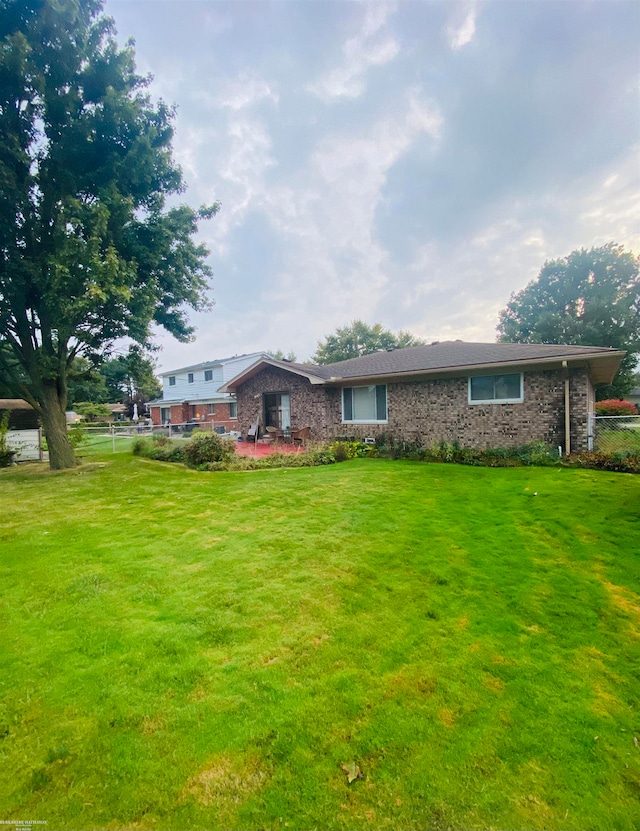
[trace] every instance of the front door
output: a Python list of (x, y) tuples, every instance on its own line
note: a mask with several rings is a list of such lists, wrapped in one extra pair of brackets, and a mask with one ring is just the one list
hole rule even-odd
[(265, 426), (270, 426), (285, 430), (290, 429), (291, 425), (290, 412), (290, 395), (287, 393), (271, 393), (264, 395)]

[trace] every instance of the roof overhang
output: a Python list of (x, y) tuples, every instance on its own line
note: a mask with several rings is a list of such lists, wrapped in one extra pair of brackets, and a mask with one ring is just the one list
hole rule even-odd
[(470, 374), (485, 375), (512, 372), (560, 370), (566, 368), (586, 368), (594, 385), (611, 383), (626, 352), (610, 350), (603, 352), (558, 355), (545, 358), (526, 358), (514, 360), (477, 363), (454, 366), (448, 366), (426, 369), (343, 377), (335, 376), (324, 378), (301, 369), (299, 365), (293, 365), (273, 359), (260, 359), (219, 388), (219, 392), (235, 392), (237, 388), (266, 367), (271, 366), (308, 379), (311, 384), (342, 387), (361, 384), (398, 383), (409, 383), (429, 379), (439, 379), (455, 377), (464, 377)]
[(342, 377), (336, 376), (327, 379), (324, 383), (331, 386), (352, 386), (356, 384), (379, 383), (408, 383), (429, 378), (433, 380), (454, 377), (464, 377), (470, 374), (485, 375), (513, 371), (517, 372), (541, 370), (559, 370), (565, 367), (576, 368), (587, 368), (593, 384), (604, 384), (611, 383), (626, 352), (620, 351), (612, 352), (558, 356), (546, 358), (514, 360), (488, 363), (469, 364), (462, 366), (439, 367), (434, 369), (416, 370), (384, 374)]
[(263, 369), (269, 366), (306, 378), (312, 385), (325, 384), (326, 380), (318, 376), (303, 370), (296, 365), (268, 358), (261, 358), (237, 375), (221, 386), (218, 391), (231, 393), (235, 392), (238, 386), (244, 383)]

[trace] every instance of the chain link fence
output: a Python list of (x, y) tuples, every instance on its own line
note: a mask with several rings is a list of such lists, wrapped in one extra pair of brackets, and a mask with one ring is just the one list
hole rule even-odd
[(218, 432), (226, 435), (235, 440), (240, 433), (226, 431), (223, 426), (216, 426), (214, 422), (186, 422), (177, 424), (154, 425), (150, 423), (126, 424), (113, 423), (108, 425), (94, 426), (90, 424), (78, 423), (69, 426), (68, 430), (73, 443), (77, 446), (77, 452), (79, 456), (107, 453), (116, 453), (130, 450), (135, 439), (141, 437), (150, 437), (154, 435), (164, 435), (175, 440), (186, 440), (190, 438), (194, 430)]
[(590, 441), (593, 450), (608, 454), (629, 451), (640, 453), (640, 415), (636, 416), (592, 416), (591, 420)]

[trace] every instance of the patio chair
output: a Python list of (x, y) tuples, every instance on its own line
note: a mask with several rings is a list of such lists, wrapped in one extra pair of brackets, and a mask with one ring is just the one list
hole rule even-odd
[(259, 431), (259, 423), (255, 423), (251, 424), (247, 432), (246, 440), (249, 441), (257, 442)]
[(294, 445), (298, 444), (303, 447), (310, 437), (310, 432), (311, 428), (308, 426), (302, 428), (296, 429), (292, 429), (291, 432), (292, 441)]
[(267, 426), (265, 429), (268, 437), (273, 445), (278, 441), (278, 429), (273, 426)]

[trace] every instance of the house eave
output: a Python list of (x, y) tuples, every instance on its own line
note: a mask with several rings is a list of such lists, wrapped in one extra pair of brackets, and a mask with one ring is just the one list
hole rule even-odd
[(278, 361), (274, 359), (261, 358), (260, 359), (224, 384), (219, 389), (220, 392), (234, 393), (239, 385), (247, 381), (265, 367), (270, 366), (306, 378), (313, 385), (322, 385), (326, 383), (326, 380), (315, 375), (302, 370), (297, 366), (291, 365), (286, 362)]
[(327, 385), (343, 387), (369, 383), (385, 383), (421, 381), (427, 378), (436, 380), (444, 378), (469, 376), (469, 373), (490, 375), (496, 372), (510, 370), (522, 372), (526, 371), (562, 369), (565, 361), (570, 368), (587, 368), (593, 384), (602, 384), (611, 383), (626, 352), (616, 350), (615, 352), (586, 354), (578, 356), (557, 356), (546, 358), (514, 360), (488, 363), (481, 363), (433, 368), (422, 370), (412, 370), (383, 374), (341, 377), (333, 376), (322, 383)]

